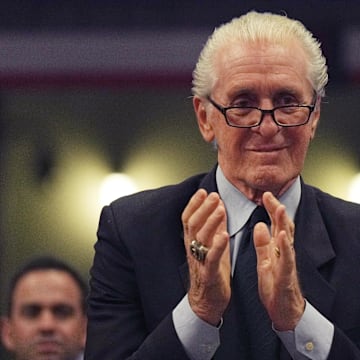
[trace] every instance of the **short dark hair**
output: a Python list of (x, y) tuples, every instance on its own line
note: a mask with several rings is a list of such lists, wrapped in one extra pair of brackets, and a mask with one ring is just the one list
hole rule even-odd
[(10, 318), (12, 310), (14, 290), (21, 278), (30, 273), (34, 271), (49, 270), (53, 270), (62, 271), (70, 275), (74, 280), (78, 287), (80, 291), (81, 299), (81, 304), (84, 315), (86, 312), (86, 303), (88, 292), (88, 288), (87, 284), (76, 270), (71, 266), (65, 262), (55, 257), (51, 256), (42, 256), (33, 259), (28, 262), (21, 267), (14, 275), (10, 280), (9, 289), (7, 296), (7, 314)]

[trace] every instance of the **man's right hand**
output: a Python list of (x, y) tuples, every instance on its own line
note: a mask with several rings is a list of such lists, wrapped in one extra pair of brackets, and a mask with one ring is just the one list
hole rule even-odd
[[(220, 322), (223, 314), (230, 300), (231, 294), (230, 282), (231, 274), (229, 235), (227, 231), (227, 220), (225, 206), (217, 193), (212, 193), (208, 194), (204, 189), (200, 189), (192, 197), (183, 212), (182, 219), (184, 234), (184, 244), (186, 248), (190, 279), (190, 287), (188, 295), (190, 305), (195, 314), (208, 323), (217, 326)], [(191, 254), (190, 245), (194, 239), (209, 249), (204, 261), (199, 261)]]

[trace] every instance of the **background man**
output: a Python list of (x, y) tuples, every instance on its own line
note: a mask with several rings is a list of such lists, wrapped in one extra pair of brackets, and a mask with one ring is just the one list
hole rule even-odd
[(86, 305), (87, 288), (86, 284), (75, 270), (65, 263), (52, 257), (42, 257), (30, 261), (16, 273), (11, 282), (8, 298), (7, 316), (3, 318), (2, 331), (2, 342), (7, 349), (14, 354), (16, 360), (82, 360), (82, 354), (85, 343), (86, 325)]

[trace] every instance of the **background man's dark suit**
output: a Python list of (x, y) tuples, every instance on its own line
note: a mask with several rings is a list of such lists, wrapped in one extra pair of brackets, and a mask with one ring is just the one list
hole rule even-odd
[[(91, 350), (92, 357), (86, 357), (87, 360), (157, 359), (188, 359), (176, 335), (172, 320), (172, 311), (187, 292), (187, 265), (182, 235), (181, 214), (192, 194), (200, 187), (216, 192), (215, 171), (206, 175), (195, 176), (178, 185), (165, 187), (154, 191), (149, 191), (115, 201), (112, 205), (104, 209), (100, 221), (95, 260), (91, 271), (93, 291), (89, 300), (89, 310), (90, 326), (88, 330), (87, 351)], [(304, 297), (335, 325), (335, 334), (329, 359), (360, 359), (360, 206), (334, 198), (315, 188), (302, 184), (302, 196), (296, 218), (295, 246), (298, 270)], [(291, 359), (286, 351), (282, 349), (281, 359)], [(238, 359), (235, 353), (233, 359)]]

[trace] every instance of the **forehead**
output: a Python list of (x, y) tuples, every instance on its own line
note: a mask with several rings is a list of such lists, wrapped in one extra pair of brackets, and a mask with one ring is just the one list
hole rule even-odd
[(70, 304), (74, 306), (80, 306), (81, 302), (81, 292), (74, 279), (67, 272), (58, 270), (36, 270), (23, 275), (19, 280), (14, 289), (12, 300), (14, 309), (24, 303), (35, 303), (41, 305), (46, 306), (58, 303), (63, 303)]
[(215, 58), (215, 67), (216, 77), (215, 86), (228, 90), (231, 88), (240, 88), (258, 91), (270, 91), (274, 88), (297, 88), (311, 91), (312, 87), (308, 75), (308, 59), (304, 50), (298, 41), (291, 41), (289, 40), (282, 43), (265, 41), (241, 43), (234, 41), (229, 43), (220, 50)]

